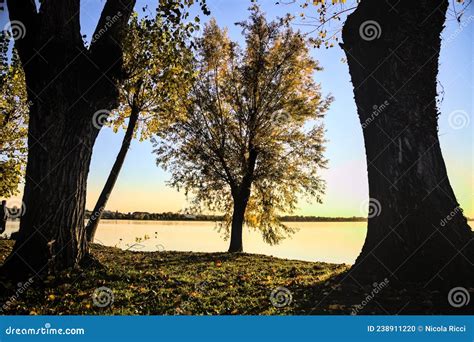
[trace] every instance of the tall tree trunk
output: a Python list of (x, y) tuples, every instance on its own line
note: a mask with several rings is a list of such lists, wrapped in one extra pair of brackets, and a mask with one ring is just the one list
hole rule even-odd
[(131, 112), (127, 129), (119, 152), (102, 191), (91, 214), (90, 218), (86, 227), (87, 241), (92, 243), (99, 224), (102, 213), (106, 206), (107, 202), (115, 184), (122, 167), (132, 140), (134, 132), (139, 116), (139, 107), (133, 106)]
[(19, 233), (12, 252), (2, 267), (2, 273), (12, 277), (22, 277), (32, 273), (36, 275), (49, 271), (58, 271), (77, 266), (87, 253), (88, 246), (84, 227), (84, 219), (87, 179), (93, 146), (100, 128), (100, 121), (104, 118), (95, 116), (96, 111), (113, 109), (117, 106), (118, 94), (116, 83), (121, 79), (122, 51), (119, 43), (136, 0), (107, 1), (98, 24), (96, 38), (89, 49), (85, 48), (80, 31), (79, 14), (80, 2), (75, 0), (51, 1), (41, 3), (41, 11), (37, 11), (35, 2), (28, 0), (8, 0), (10, 20), (20, 21), (26, 30), (15, 42), (24, 68), (30, 108), (28, 139), (28, 160), (26, 170), (26, 179), (23, 199), (25, 212), (21, 219)]
[(243, 241), (242, 237), (245, 212), (248, 201), (248, 197), (246, 198), (240, 194), (234, 197), (233, 212), (231, 230), (231, 238), (229, 247), (228, 252), (234, 253), (243, 251)]
[(247, 205), (250, 198), (254, 172), (258, 153), (254, 148), (251, 141), (249, 144), (249, 157), (248, 159), (245, 173), (241, 183), (237, 190), (233, 188), (232, 195), (234, 203), (231, 230), (231, 239), (228, 252), (243, 252), (243, 239), (242, 241), (243, 226)]
[(369, 215), (367, 236), (362, 251), (353, 268), (354, 274), (375, 279), (388, 275), (403, 281), (424, 281), (427, 286), (441, 281), (466, 286), (474, 279), (472, 266), (473, 256), (472, 233), (456, 199), (449, 181), (438, 138), (438, 111), (436, 106), (438, 65), (442, 31), (448, 4), (447, 0), (414, 1), (410, 0), (392, 1), (362, 0), (353, 14), (348, 17), (343, 29), (343, 43), (354, 88), (354, 94), (365, 142), (367, 162), (371, 211)]
[(19, 233), (12, 253), (4, 266), (11, 272), (21, 274), (33, 272), (38, 273), (76, 266), (87, 251), (84, 228), (84, 213), (86, 194), (86, 184), (92, 148), (95, 138), (91, 121), (80, 118), (82, 111), (63, 117), (59, 115), (71, 105), (65, 98), (57, 96), (48, 100), (49, 103), (34, 103), (30, 112), (28, 142), (29, 150), (23, 199), (24, 207), (24, 214), (21, 218)]

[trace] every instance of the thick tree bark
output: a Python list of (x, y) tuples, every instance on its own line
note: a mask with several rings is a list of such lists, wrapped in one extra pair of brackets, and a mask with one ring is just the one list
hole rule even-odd
[(87, 242), (93, 242), (102, 213), (106, 206), (108, 200), (118, 177), (129, 149), (140, 112), (136, 106), (132, 107), (126, 132), (119, 152), (102, 191), (91, 214), (91, 216), (86, 226)]
[[(26, 78), (30, 108), (28, 140), (28, 158), (23, 202), (26, 210), (21, 218), (19, 234), (12, 252), (1, 269), (9, 277), (21, 277), (31, 273), (38, 275), (47, 271), (58, 271), (71, 267), (76, 267), (87, 253), (87, 243), (84, 225), (84, 217), (87, 179), (93, 146), (100, 128), (94, 121), (99, 119), (93, 116), (96, 111), (116, 108), (118, 99), (117, 83), (121, 76), (122, 54), (119, 44), (123, 30), (134, 6), (135, 0), (107, 1), (97, 29), (107, 28), (89, 49), (85, 49), (80, 31), (79, 14), (79, 0), (44, 1), (38, 14), (33, 0), (8, 0), (8, 7), (11, 20), (20, 20), (25, 27), (25, 36), (16, 41)], [(113, 24), (109, 26), (111, 18), (115, 18)]]
[(410, 0), (392, 1), (362, 0), (355, 12), (348, 17), (343, 29), (343, 45), (347, 58), (360, 120), (363, 129), (368, 169), (369, 193), (373, 210), (369, 215), (367, 236), (362, 251), (353, 268), (353, 273), (367, 279), (378, 279), (388, 275), (402, 281), (424, 281), (427, 287), (441, 281), (467, 287), (474, 280), (472, 233), (455, 197), (448, 178), (438, 139), (438, 111), (436, 105), (438, 64), (441, 40), (440, 35), (444, 24), (448, 0), (414, 1)]

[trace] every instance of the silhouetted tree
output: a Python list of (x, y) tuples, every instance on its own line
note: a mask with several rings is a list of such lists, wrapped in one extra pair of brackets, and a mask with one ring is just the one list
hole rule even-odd
[(448, 4), (447, 0), (415, 1), (411, 0), (391, 1), (362, 0), (353, 13), (348, 16), (343, 28), (342, 36), (354, 90), (354, 94), (363, 131), (367, 158), (370, 204), (374, 210), (369, 217), (367, 235), (363, 249), (353, 269), (357, 273), (378, 277), (387, 273), (401, 280), (422, 280), (429, 282), (442, 279), (459, 285), (471, 283), (474, 278), (472, 232), (458, 204), (449, 181), (438, 138), (437, 80), (441, 40), (440, 34), (443, 29)]
[[(408, 0), (390, 1), (361, 0), (345, 4), (346, 0), (336, 0), (332, 2), (301, 0), (300, 8), (310, 8), (310, 4), (318, 7), (317, 14), (301, 14), (313, 26), (311, 42), (317, 47), (331, 47), (339, 41), (341, 26), (329, 24), (342, 19), (344, 14), (352, 12), (345, 22), (342, 30), (343, 48), (346, 54), (353, 85), (356, 105), (363, 130), (367, 160), (370, 202), (369, 206), (368, 231), (364, 247), (351, 272), (359, 275), (361, 280), (379, 279), (387, 274), (406, 281), (425, 280), (427, 285), (436, 280), (444, 280), (455, 284), (458, 280), (468, 285), (474, 278), (472, 233), (452, 190), (447, 174), (438, 139), (438, 112), (436, 98), (436, 89), (441, 41), (440, 37), (449, 4), (447, 0), (412, 1)], [(471, 1), (452, 1), (451, 17), (461, 22)]]
[(93, 124), (94, 114), (97, 110), (115, 108), (118, 96), (117, 83), (121, 79), (122, 53), (121, 42), (124, 29), (136, 0), (107, 1), (103, 10), (90, 48), (85, 46), (80, 30), (80, 1), (67, 0), (61, 1), (42, 1), (39, 12), (33, 0), (9, 0), (7, 3), (11, 22), (22, 34), (16, 36), (16, 46), (24, 69), (30, 107), (28, 138), (28, 157), (23, 201), (26, 209), (21, 219), (19, 234), (13, 250), (3, 267), (11, 274), (37, 272), (76, 266), (87, 252), (84, 225), (84, 212), (87, 177), (92, 149), (100, 127)]
[(156, 145), (157, 161), (172, 173), (171, 186), (182, 187), (194, 196), (194, 204), (224, 213), (224, 223), (222, 227), (230, 237), (230, 253), (243, 251), (242, 228), (244, 222), (250, 227), (261, 231), (266, 242), (275, 243), (294, 230), (280, 222), (278, 215), (294, 210), (300, 195), (307, 195), (319, 201), (325, 185), (318, 175), (326, 163), (323, 153), (324, 129), (321, 124), (310, 125), (310, 120), (321, 120), (331, 100), (322, 98), (319, 85), (313, 81), (314, 70), (320, 70), (317, 62), (309, 56), (307, 45), (300, 33), (291, 30), (285, 20), (277, 22), (267, 22), (257, 6), (253, 6), (249, 21), (240, 23), (246, 40), (246, 47), (243, 51), (227, 37), (226, 31), (219, 28), (214, 20), (206, 26), (203, 36), (197, 43), (199, 53), (195, 64), (197, 73), (196, 82), (184, 104), (187, 115), (160, 134)]
[[(2, 268), (9, 276), (58, 270), (78, 266), (88, 252), (84, 221), (87, 179), (93, 146), (104, 118), (104, 113), (119, 106), (119, 84), (124, 79), (122, 46), (125, 30), (136, 0), (107, 0), (89, 47), (84, 42), (80, 30), (80, 0), (41, 1), (39, 11), (34, 0), (8, 0), (7, 5), (18, 52), (24, 69), (30, 107), (28, 138), (28, 160), (26, 170), (26, 180), (23, 199), (26, 209), (21, 219), (19, 234), (11, 254)], [(192, 4), (194, 0), (171, 0), (166, 2), (160, 2), (159, 9), (162, 16), (174, 23), (181, 21), (181, 5)]]
[(120, 85), (120, 104), (111, 117), (115, 132), (119, 129), (128, 117), (128, 123), (119, 152), (86, 226), (87, 241), (93, 241), (101, 217), (124, 162), (133, 137), (139, 132), (141, 140), (146, 139), (154, 132), (168, 125), (173, 118), (180, 115), (176, 105), (181, 96), (185, 96), (192, 80), (191, 59), (191, 52), (186, 42), (192, 32), (198, 28), (194, 21), (186, 22), (174, 27), (166, 23), (158, 16), (152, 18), (146, 17), (140, 20), (134, 15), (128, 26), (127, 34), (124, 40), (124, 68), (125, 78)]

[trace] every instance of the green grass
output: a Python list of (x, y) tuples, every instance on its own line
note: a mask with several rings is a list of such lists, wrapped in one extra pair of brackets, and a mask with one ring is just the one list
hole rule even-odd
[[(260, 315), (289, 314), (350, 314), (353, 309), (362, 302), (372, 288), (347, 283), (349, 265), (289, 260), (254, 254), (167, 252), (140, 252), (124, 251), (117, 248), (92, 245), (92, 253), (104, 266), (66, 272), (56, 277), (50, 276), (42, 280), (37, 280), (13, 301), (11, 296), (17, 292), (18, 284), (10, 284), (4, 281), (7, 291), (0, 298), (2, 306), (9, 301), (2, 314), (37, 314), (48, 315), (71, 314), (117, 315), (156, 314), (176, 315), (187, 314), (210, 315), (256, 314)], [(436, 312), (436, 307), (431, 297), (393, 289), (389, 287), (363, 307), (359, 314), (392, 314), (401, 308), (407, 313)], [(93, 300), (94, 292), (103, 286), (112, 290), (114, 301), (104, 307), (98, 307), (103, 302)], [(271, 300), (272, 292), (279, 287), (284, 287), (289, 291), (281, 299), (284, 306), (274, 305)], [(0, 264), (13, 247), (12, 241), (0, 240)], [(413, 298), (419, 299), (414, 303)]]

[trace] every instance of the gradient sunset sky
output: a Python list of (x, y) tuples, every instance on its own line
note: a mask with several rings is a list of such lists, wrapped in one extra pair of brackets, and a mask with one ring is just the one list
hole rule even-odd
[[(340, 61), (345, 56), (342, 50), (337, 46), (331, 49), (313, 49), (312, 54), (325, 70), (315, 74), (315, 79), (321, 83), (324, 94), (331, 93), (335, 98), (325, 119), (327, 146), (326, 156), (329, 160), (328, 169), (321, 174), (328, 184), (323, 204), (300, 202), (300, 209), (294, 214), (321, 216), (365, 216), (363, 203), (368, 199), (367, 175), (362, 130), (357, 116), (347, 64)], [(453, 17), (448, 17), (447, 27), (443, 33), (443, 43), (440, 62), (439, 89), (444, 89), (444, 96), (440, 105), (439, 132), (442, 149), (450, 180), (458, 200), (466, 216), (474, 217), (474, 189), (473, 164), (474, 160), (473, 131), (473, 90), (474, 78), (473, 57), (474, 48), (473, 43), (474, 12), (472, 4), (464, 17), (464, 25), (458, 24)], [(186, 200), (183, 194), (165, 185), (170, 176), (157, 166), (150, 142), (133, 141), (123, 168), (107, 206), (107, 210), (117, 210), (122, 212), (143, 211), (155, 212), (178, 211), (186, 207)], [(89, 178), (87, 208), (92, 209), (118, 152), (124, 132), (115, 133), (109, 128), (103, 128), (95, 145)], [(250, 0), (207, 0), (212, 16), (216, 18), (219, 25), (228, 27), (231, 39), (242, 44), (241, 30), (233, 24), (247, 18)], [(105, 1), (81, 0), (81, 20), (82, 32), (90, 39)], [(275, 5), (275, 0), (258, 1), (269, 19), (288, 13), (297, 14), (301, 11), (298, 6)], [(459, 128), (449, 122), (450, 114), (456, 111), (470, 122)], [(143, 6), (155, 7), (156, 1), (138, 0), (135, 10), (140, 13)], [(2, 28), (7, 21), (6, 13), (2, 13), (0, 23)], [(201, 16), (204, 22), (211, 18)], [(341, 24), (333, 23), (333, 29)]]

